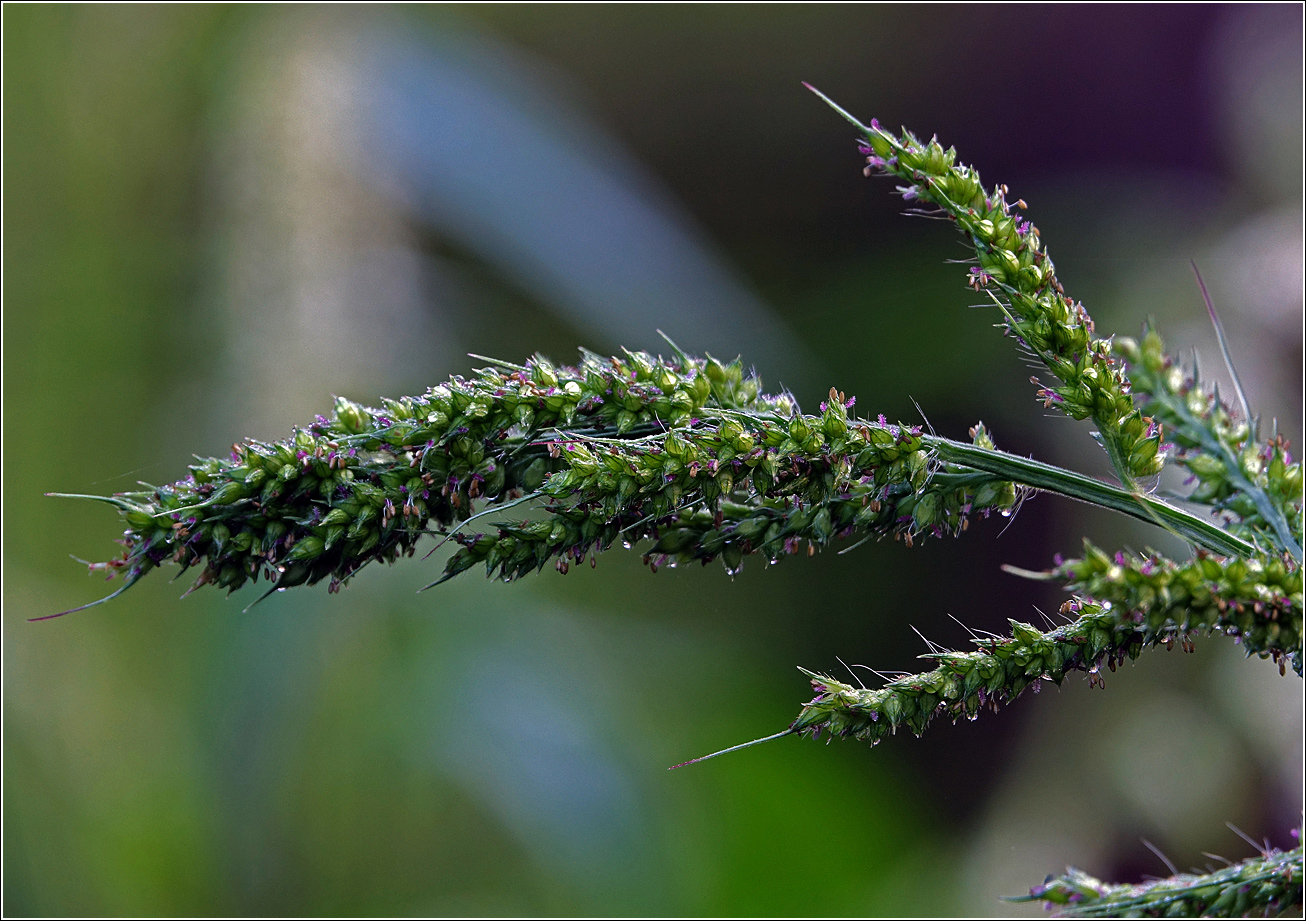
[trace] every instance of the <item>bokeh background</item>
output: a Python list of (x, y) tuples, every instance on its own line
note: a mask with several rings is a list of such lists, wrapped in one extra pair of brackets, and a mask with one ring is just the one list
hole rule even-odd
[(1166, 872), (1142, 837), (1183, 867), (1252, 852), (1224, 823), (1284, 846), (1302, 814), (1302, 684), (1222, 641), (1199, 640), (1195, 656), (1153, 651), (1091, 692), (1080, 678), (976, 721), (877, 746), (781, 741), (671, 773), (667, 765), (785, 727), (810, 691), (795, 665), (846, 675), (840, 662), (912, 669), (923, 647), (910, 624), (940, 643), (967, 645), (960, 622), (994, 631), (1060, 605), (1058, 593), (1001, 573), (1000, 563), (1040, 569), (1087, 534), (1109, 547), (1173, 547), (1164, 533), (1043, 496), (955, 541), (877, 544), (727, 575), (720, 567), (650, 574), (635, 553), (611, 552), (597, 568), (500, 585), (470, 575), (418, 597), (442, 559), (367, 570), (342, 595), (296, 589), (256, 607), (154, 576), (111, 604), (44, 624), (25, 621), (91, 600), (108, 589), (68, 558), (105, 559), (120, 528), (113, 512), (43, 492), (109, 492), (178, 478), (192, 454), (221, 454), (240, 436), (281, 437), (342, 394), (366, 402), (413, 392), (477, 364), (466, 352), (508, 357), (660, 345), (658, 327), (691, 350), (742, 356), (810, 408), (832, 384), (858, 397), (858, 411), (931, 424), (954, 437), (982, 417), (1002, 446), (1094, 472), (1106, 469), (1084, 426), (1045, 415), (991, 310), (969, 309), (950, 226), (904, 217), (889, 184), (865, 181), (850, 131), (799, 84), (809, 80), (857, 114), (939, 137), (1029, 205), (1066, 283), (1106, 331), (1134, 334), (1149, 315), (1215, 379), (1224, 374), (1187, 261), (1199, 262), (1224, 318), (1254, 406), (1300, 441), (1302, 361), (1302, 12), (1297, 6), (477, 7), (20, 6), (4, 8), (4, 718), (3, 909), (6, 915), (97, 914), (997, 914), (1018, 910), (1001, 902), (1068, 864), (1128, 881)]

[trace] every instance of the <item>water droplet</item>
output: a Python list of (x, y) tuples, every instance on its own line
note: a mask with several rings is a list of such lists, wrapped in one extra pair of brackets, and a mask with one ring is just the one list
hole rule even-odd
[(1006, 517), (1010, 517), (1011, 513), (1011, 509), (1005, 509), (1005, 508), (1000, 511), (1001, 516), (1005, 518)]

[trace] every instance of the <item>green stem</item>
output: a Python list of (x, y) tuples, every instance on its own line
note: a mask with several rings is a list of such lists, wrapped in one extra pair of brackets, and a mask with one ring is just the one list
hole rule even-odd
[(935, 451), (940, 459), (998, 475), (1021, 485), (1064, 496), (1122, 513), (1167, 529), (1196, 545), (1225, 556), (1250, 556), (1255, 554), (1255, 548), (1211, 523), (1159, 500), (1112, 486), (1082, 474), (1030, 459), (937, 436), (921, 436), (924, 444)]
[(1112, 423), (1095, 414), (1092, 418), (1097, 425), (1101, 436), (1103, 446), (1111, 462), (1117, 477), (1127, 490), (1136, 490), (1135, 483), (1130, 473), (1126, 458), (1120, 446), (1118, 435)]

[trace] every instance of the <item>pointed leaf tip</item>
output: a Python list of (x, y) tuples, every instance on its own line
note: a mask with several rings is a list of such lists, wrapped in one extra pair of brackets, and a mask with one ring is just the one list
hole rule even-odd
[(1043, 571), (1034, 571), (1025, 569), (1009, 564), (1001, 564), (1000, 569), (1005, 572), (1018, 577), (1035, 581), (1056, 581), (1058, 577), (1055, 572)]
[(80, 606), (57, 613), (30, 618), (28, 618), (28, 622), (38, 622), (61, 617), (65, 615), (79, 612), (105, 603), (121, 595), (135, 584), (144, 573), (144, 569), (127, 576), (123, 585), (107, 596)]
[(84, 494), (71, 494), (53, 492), (44, 494), (47, 497), (85, 499), (108, 504), (126, 512), (137, 511), (145, 511), (142, 507), (123, 498), (119, 495), (109, 496), (104, 496)]
[(459, 573), (446, 573), (436, 580), (428, 584), (417, 590), (418, 595), (419, 594), (438, 586), (451, 579)]
[(803, 81), (804, 86), (816, 95), (846, 120), (863, 133), (869, 136), (873, 134), (872, 130), (866, 126), (819, 90), (810, 84)]
[(275, 584), (264, 593), (244, 608), (241, 613), (244, 614), (248, 613), (253, 607), (259, 604), (277, 591), (277, 586)]
[(778, 739), (797, 732), (791, 727), (776, 734), (736, 745), (668, 768), (668, 770), (674, 770), (678, 768), (697, 763), (730, 753)]

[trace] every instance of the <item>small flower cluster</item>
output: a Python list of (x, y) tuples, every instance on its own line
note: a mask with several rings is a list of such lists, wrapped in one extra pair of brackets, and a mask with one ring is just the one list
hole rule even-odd
[(1127, 658), (1135, 659), (1145, 647), (1180, 642), (1186, 652), (1192, 649), (1190, 633), (1224, 630), (1230, 621), (1223, 618), (1215, 623), (1138, 620), (1132, 612), (1112, 605), (1075, 598), (1062, 605), (1061, 614), (1075, 620), (1046, 632), (1011, 619), (1012, 637), (976, 637), (977, 652), (937, 651), (920, 656), (940, 663), (931, 671), (896, 678), (875, 689), (854, 687), (827, 676), (810, 673), (817, 696), (805, 704), (789, 731), (818, 737), (823, 730), (838, 738), (851, 738), (874, 745), (903, 726), (919, 736), (936, 716), (974, 719), (985, 706), (995, 711), (1045, 679), (1059, 685), (1071, 670), (1087, 671), (1092, 686), (1104, 685), (1103, 664), (1112, 671)]
[[(772, 562), (805, 547), (809, 553), (845, 536), (890, 534), (910, 545), (916, 537), (961, 533), (972, 514), (1011, 510), (1017, 499), (1016, 486), (995, 476), (938, 462), (923, 445), (920, 429), (849, 419), (852, 402), (833, 390), (820, 416), (704, 411), (697, 424), (659, 436), (632, 440), (589, 438), (556, 443), (552, 449), (566, 464), (541, 487), (549, 502), (545, 519), (498, 524), (496, 534), (454, 535), (463, 547), (448, 560), (443, 581), (483, 562), (489, 574), (511, 581), (554, 562), (559, 571), (620, 541), (627, 546), (645, 538), (657, 541), (644, 557), (651, 567), (721, 559), (728, 572), (739, 572), (744, 555), (759, 554)], [(971, 431), (977, 445), (993, 447), (981, 424)]]
[(1301, 845), (1288, 852), (1268, 848), (1260, 855), (1205, 874), (1188, 873), (1132, 885), (1108, 884), (1074, 868), (1031, 889), (1029, 895), (1008, 899), (1015, 902), (1043, 901), (1048, 909), (1062, 909), (1066, 915), (1082, 917), (1301, 917), (1303, 904), (1303, 849)]
[(233, 590), (264, 575), (276, 589), (331, 578), (333, 591), (368, 562), (411, 554), (420, 536), (470, 518), (476, 501), (501, 502), (538, 488), (563, 462), (537, 443), (537, 437), (561, 425), (578, 434), (636, 435), (685, 424), (702, 410), (791, 414), (796, 408), (790, 396), (764, 396), (759, 381), (738, 363), (678, 356), (669, 361), (637, 351), (607, 360), (586, 352), (579, 367), (560, 367), (537, 355), (528, 364), (486, 369), (469, 379), (456, 377), (418, 397), (384, 401), (382, 408), (368, 408), (339, 397), (331, 418), (323, 416), (282, 443), (238, 442), (227, 459), (208, 458), (191, 467), (190, 475), (174, 484), (100, 498), (119, 508), (128, 523), (122, 556), (91, 568), (125, 575), (122, 591), (165, 560), (203, 568), (194, 588), (208, 583)]
[(866, 127), (835, 107), (865, 134), (860, 147), (867, 158), (866, 175), (883, 174), (908, 183), (898, 188), (905, 199), (934, 205), (963, 231), (975, 252), (977, 264), (969, 270), (968, 285), (990, 297), (1004, 312), (1007, 330), (1061, 382), (1059, 386), (1041, 387), (1040, 394), (1047, 406), (1057, 408), (1078, 420), (1092, 418), (1100, 428), (1101, 439), (1122, 481), (1158, 474), (1163, 466), (1160, 435), (1155, 426), (1134, 407), (1128, 379), (1112, 355), (1111, 341), (1094, 337), (1094, 324), (1082, 305), (1066, 295), (1035, 226), (1016, 212), (1025, 208), (1023, 200), (1008, 205), (1005, 185), (991, 191), (983, 187), (977, 170), (956, 162), (955, 148), (944, 149), (935, 138), (925, 144), (909, 131), (896, 136), (874, 121)]
[(1284, 557), (1222, 558), (1200, 551), (1187, 563), (1177, 563), (1155, 553), (1131, 557), (1119, 552), (1113, 557), (1086, 541), (1084, 557), (1061, 562), (1048, 576), (1065, 582), (1067, 590), (1110, 605), (1117, 613), (1131, 617), (1148, 636), (1160, 636), (1176, 629), (1182, 632), (1220, 632), (1236, 637), (1249, 654), (1272, 659), (1283, 669), (1289, 660), (1298, 676), (1303, 674), (1303, 580), (1301, 567)]
[(1136, 393), (1147, 400), (1147, 408), (1165, 427), (1169, 439), (1177, 446), (1176, 461), (1188, 470), (1196, 484), (1189, 500), (1210, 505), (1231, 518), (1231, 530), (1301, 559), (1303, 474), (1300, 462), (1294, 463), (1281, 436), (1258, 444), (1250, 422), (1239, 418), (1220, 400), (1218, 392), (1199, 383), (1195, 370), (1190, 374), (1165, 352), (1164, 343), (1155, 330), (1147, 329), (1140, 340), (1120, 338), (1115, 349), (1124, 359)]

